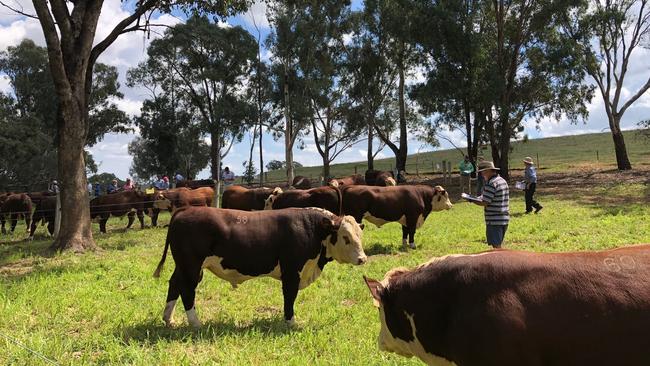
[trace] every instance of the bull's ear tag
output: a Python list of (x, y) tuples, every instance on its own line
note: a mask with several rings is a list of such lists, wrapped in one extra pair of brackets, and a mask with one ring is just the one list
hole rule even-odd
[(373, 305), (376, 307), (380, 307), (381, 303), (381, 298), (380, 294), (383, 289), (384, 289), (382, 285), (379, 281), (372, 279), (370, 279), (365, 276), (363, 276), (364, 280), (370, 291), (373, 298)]

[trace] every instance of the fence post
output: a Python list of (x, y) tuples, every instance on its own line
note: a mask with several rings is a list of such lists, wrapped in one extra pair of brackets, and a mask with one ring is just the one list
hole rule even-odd
[(600, 151), (596, 150), (597, 161), (599, 161), (599, 152)]
[(60, 193), (58, 192), (57, 191), (56, 198), (55, 219), (53, 236), (55, 239), (58, 238), (59, 233), (60, 229), (61, 215), (61, 208)]
[(354, 169), (355, 176), (357, 173), (357, 167), (355, 164)]
[(539, 169), (541, 169), (541, 164), (539, 158), (539, 153), (536, 153), (537, 161), (538, 170)]
[(449, 179), (449, 185), (453, 184), (452, 183), (452, 179), (451, 166), (451, 161), (448, 161), (447, 164), (447, 172)]

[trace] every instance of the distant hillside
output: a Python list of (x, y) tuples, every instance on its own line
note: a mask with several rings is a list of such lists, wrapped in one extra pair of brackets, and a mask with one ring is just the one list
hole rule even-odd
[[(534, 139), (524, 142), (518, 141), (513, 143), (513, 150), (510, 155), (510, 167), (515, 168), (522, 168), (521, 160), (528, 155), (535, 159), (539, 158), (539, 164), (542, 169), (555, 170), (567, 169), (573, 166), (591, 163), (598, 165), (615, 167), (615, 152), (610, 132)], [(447, 160), (452, 160), (452, 169), (457, 169), (458, 164), (463, 157), (462, 153), (455, 149), (449, 149), (420, 153), (419, 158), (414, 154), (409, 156), (407, 162), (407, 170), (408, 174), (423, 173), (431, 173), (436, 169), (435, 164)], [(632, 165), (650, 165), (650, 138), (643, 135), (640, 130), (624, 132), (628, 152)], [(358, 173), (364, 174), (366, 168), (366, 161), (350, 162), (331, 165), (331, 172), (333, 176), (343, 176), (355, 173), (355, 166)], [(310, 166), (296, 169), (295, 174), (316, 178), (320, 177), (322, 166)], [(394, 168), (395, 158), (375, 160), (375, 169), (388, 170)], [(285, 176), (285, 171), (273, 171), (268, 173), (268, 180), (273, 181), (282, 180)], [(491, 160), (491, 154), (488, 148), (481, 151), (487, 160)], [(390, 150), (386, 149), (386, 154), (392, 154)]]

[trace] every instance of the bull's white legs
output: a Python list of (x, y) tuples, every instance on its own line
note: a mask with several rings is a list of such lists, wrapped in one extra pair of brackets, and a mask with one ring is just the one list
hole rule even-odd
[(414, 242), (410, 243), (408, 243), (408, 239), (407, 238), (403, 238), (402, 245), (404, 249), (407, 249), (409, 247), (412, 249), (416, 249), (416, 246)]
[(193, 306), (190, 310), (186, 311), (186, 314), (188, 319), (188, 323), (192, 326), (196, 328), (197, 328), (201, 327), (201, 323), (198, 318), (194, 307)]
[(163, 319), (165, 323), (167, 326), (171, 326), (171, 319), (175, 305), (177, 300), (172, 300), (167, 303), (164, 310), (163, 315)]

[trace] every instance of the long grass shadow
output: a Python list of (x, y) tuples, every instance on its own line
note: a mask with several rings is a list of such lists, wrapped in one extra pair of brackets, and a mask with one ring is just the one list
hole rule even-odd
[(0, 241), (0, 267), (15, 261), (32, 257), (51, 258), (55, 256), (56, 252), (50, 249), (51, 242), (51, 238), (44, 235), (42, 238), (36, 237), (36, 238), (41, 240), (30, 241), (26, 240), (14, 241)]
[(399, 246), (392, 244), (388, 244), (376, 242), (369, 245), (364, 248), (364, 252), (369, 256), (378, 255), (387, 255), (400, 253), (404, 251), (401, 246)]
[(281, 315), (270, 318), (257, 318), (245, 324), (237, 324), (231, 321), (226, 321), (206, 322), (198, 330), (187, 325), (182, 326), (168, 327), (164, 325), (161, 321), (151, 321), (130, 327), (125, 327), (120, 329), (116, 332), (116, 336), (120, 337), (126, 343), (148, 344), (157, 342), (162, 340), (169, 341), (203, 340), (208, 339), (217, 339), (229, 335), (240, 335), (250, 333), (258, 333), (267, 336), (276, 336), (298, 331), (302, 331), (300, 326), (293, 328), (288, 326)]

